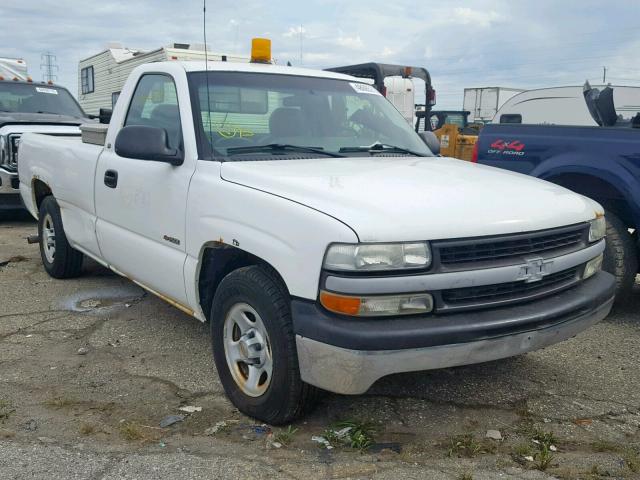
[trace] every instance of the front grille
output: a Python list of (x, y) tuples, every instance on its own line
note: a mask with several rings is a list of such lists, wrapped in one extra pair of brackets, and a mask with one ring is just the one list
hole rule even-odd
[(486, 306), (494, 306), (498, 304), (512, 303), (535, 298), (549, 294), (572, 285), (579, 280), (580, 266), (569, 269), (546, 276), (540, 281), (528, 283), (524, 281), (520, 281), (498, 284), (446, 290), (441, 292), (442, 305), (443, 309), (459, 307)]
[(504, 264), (511, 260), (521, 261), (523, 257), (534, 255), (550, 257), (570, 252), (584, 247), (588, 224), (582, 224), (569, 227), (538, 232), (446, 242), (434, 242), (434, 248), (437, 252), (440, 265), (444, 267), (457, 268), (463, 265), (483, 263)]
[(1, 162), (4, 167), (10, 170), (16, 171), (17, 169), (18, 148), (19, 146), (21, 135), (19, 134), (9, 134), (5, 145), (1, 145), (0, 148), (2, 148), (1, 157)]

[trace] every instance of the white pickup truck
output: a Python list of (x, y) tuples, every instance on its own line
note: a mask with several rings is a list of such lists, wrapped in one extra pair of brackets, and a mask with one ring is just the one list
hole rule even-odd
[[(25, 78), (21, 80), (19, 68), (21, 60), (15, 60), (3, 70), (1, 61), (9, 59), (0, 59), (0, 215), (6, 212), (24, 210), (20, 199), (17, 163), (21, 135), (26, 132), (35, 132), (56, 136), (80, 136), (79, 125), (90, 121), (71, 94), (63, 87), (47, 83), (35, 83), (26, 77), (26, 66), (23, 71)], [(5, 76), (8, 72), (12, 76)]]
[(604, 318), (613, 304), (614, 278), (601, 270), (605, 225), (602, 208), (590, 199), (530, 177), (434, 155), (391, 104), (373, 88), (355, 78), (336, 73), (270, 65), (217, 63), (167, 62), (137, 66), (126, 83), (103, 142), (24, 133), (19, 156), (20, 191), (25, 205), (39, 221), (40, 250), (45, 269), (55, 278), (78, 276), (85, 255), (125, 276), (201, 321), (210, 321), (214, 361), (228, 397), (244, 413), (275, 425), (290, 421), (310, 405), (317, 387), (344, 394), (363, 394), (377, 379), (390, 374), (490, 361), (544, 347), (569, 338)]

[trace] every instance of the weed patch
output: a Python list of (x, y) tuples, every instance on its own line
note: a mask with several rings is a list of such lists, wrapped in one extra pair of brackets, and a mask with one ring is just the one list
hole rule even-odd
[(354, 420), (348, 420), (335, 423), (323, 433), (323, 437), (329, 445), (334, 448), (343, 447), (353, 448), (362, 452), (368, 449), (374, 443), (374, 439), (377, 432), (376, 426), (370, 422)]
[(0, 423), (5, 423), (15, 411), (15, 407), (14, 409), (11, 404), (7, 401), (3, 400), (0, 399)]
[(294, 435), (299, 430), (290, 425), (286, 429), (275, 434), (273, 438), (274, 442), (278, 442), (284, 446), (289, 446), (293, 440)]

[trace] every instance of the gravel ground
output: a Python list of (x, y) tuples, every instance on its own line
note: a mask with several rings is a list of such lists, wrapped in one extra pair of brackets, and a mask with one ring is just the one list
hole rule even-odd
[[(262, 427), (237, 412), (225, 398), (212, 361), (206, 326), (92, 262), (86, 262), (83, 277), (65, 281), (49, 279), (42, 267), (37, 247), (23, 241), (36, 227), (30, 220), (0, 222), (0, 479), (102, 479), (298, 478), (453, 479), (640, 478), (640, 284), (627, 305), (593, 328), (562, 344), (511, 359), (479, 365), (388, 377), (377, 383), (366, 395), (353, 397), (325, 394), (315, 412), (293, 426), (295, 433)], [(327, 451), (311, 439), (341, 420), (371, 425), (373, 447), (362, 451), (342, 445)], [(182, 414), (185, 420), (165, 428), (158, 427), (163, 417)], [(190, 415), (178, 409), (187, 405), (203, 407)], [(498, 430), (500, 440), (486, 438), (487, 430)]]

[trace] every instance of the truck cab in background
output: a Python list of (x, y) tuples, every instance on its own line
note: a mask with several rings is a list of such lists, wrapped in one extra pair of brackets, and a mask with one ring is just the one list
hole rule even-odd
[[(432, 85), (430, 73), (424, 68), (371, 62), (362, 64), (328, 68), (327, 71), (337, 72), (363, 79), (369, 82), (396, 107), (408, 123), (415, 126), (416, 131), (418, 131), (420, 117), (415, 114), (419, 110), (428, 114), (436, 103), (436, 92)], [(416, 102), (416, 87), (412, 79), (418, 79), (424, 81), (425, 102)], [(426, 126), (424, 130), (431, 130)]]
[(80, 136), (79, 125), (89, 120), (73, 96), (63, 87), (47, 83), (35, 83), (26, 75), (23, 80), (17, 76), (8, 77), (0, 73), (0, 213), (24, 209), (19, 194), (18, 165), (18, 154), (22, 133), (33, 132), (59, 136)]

